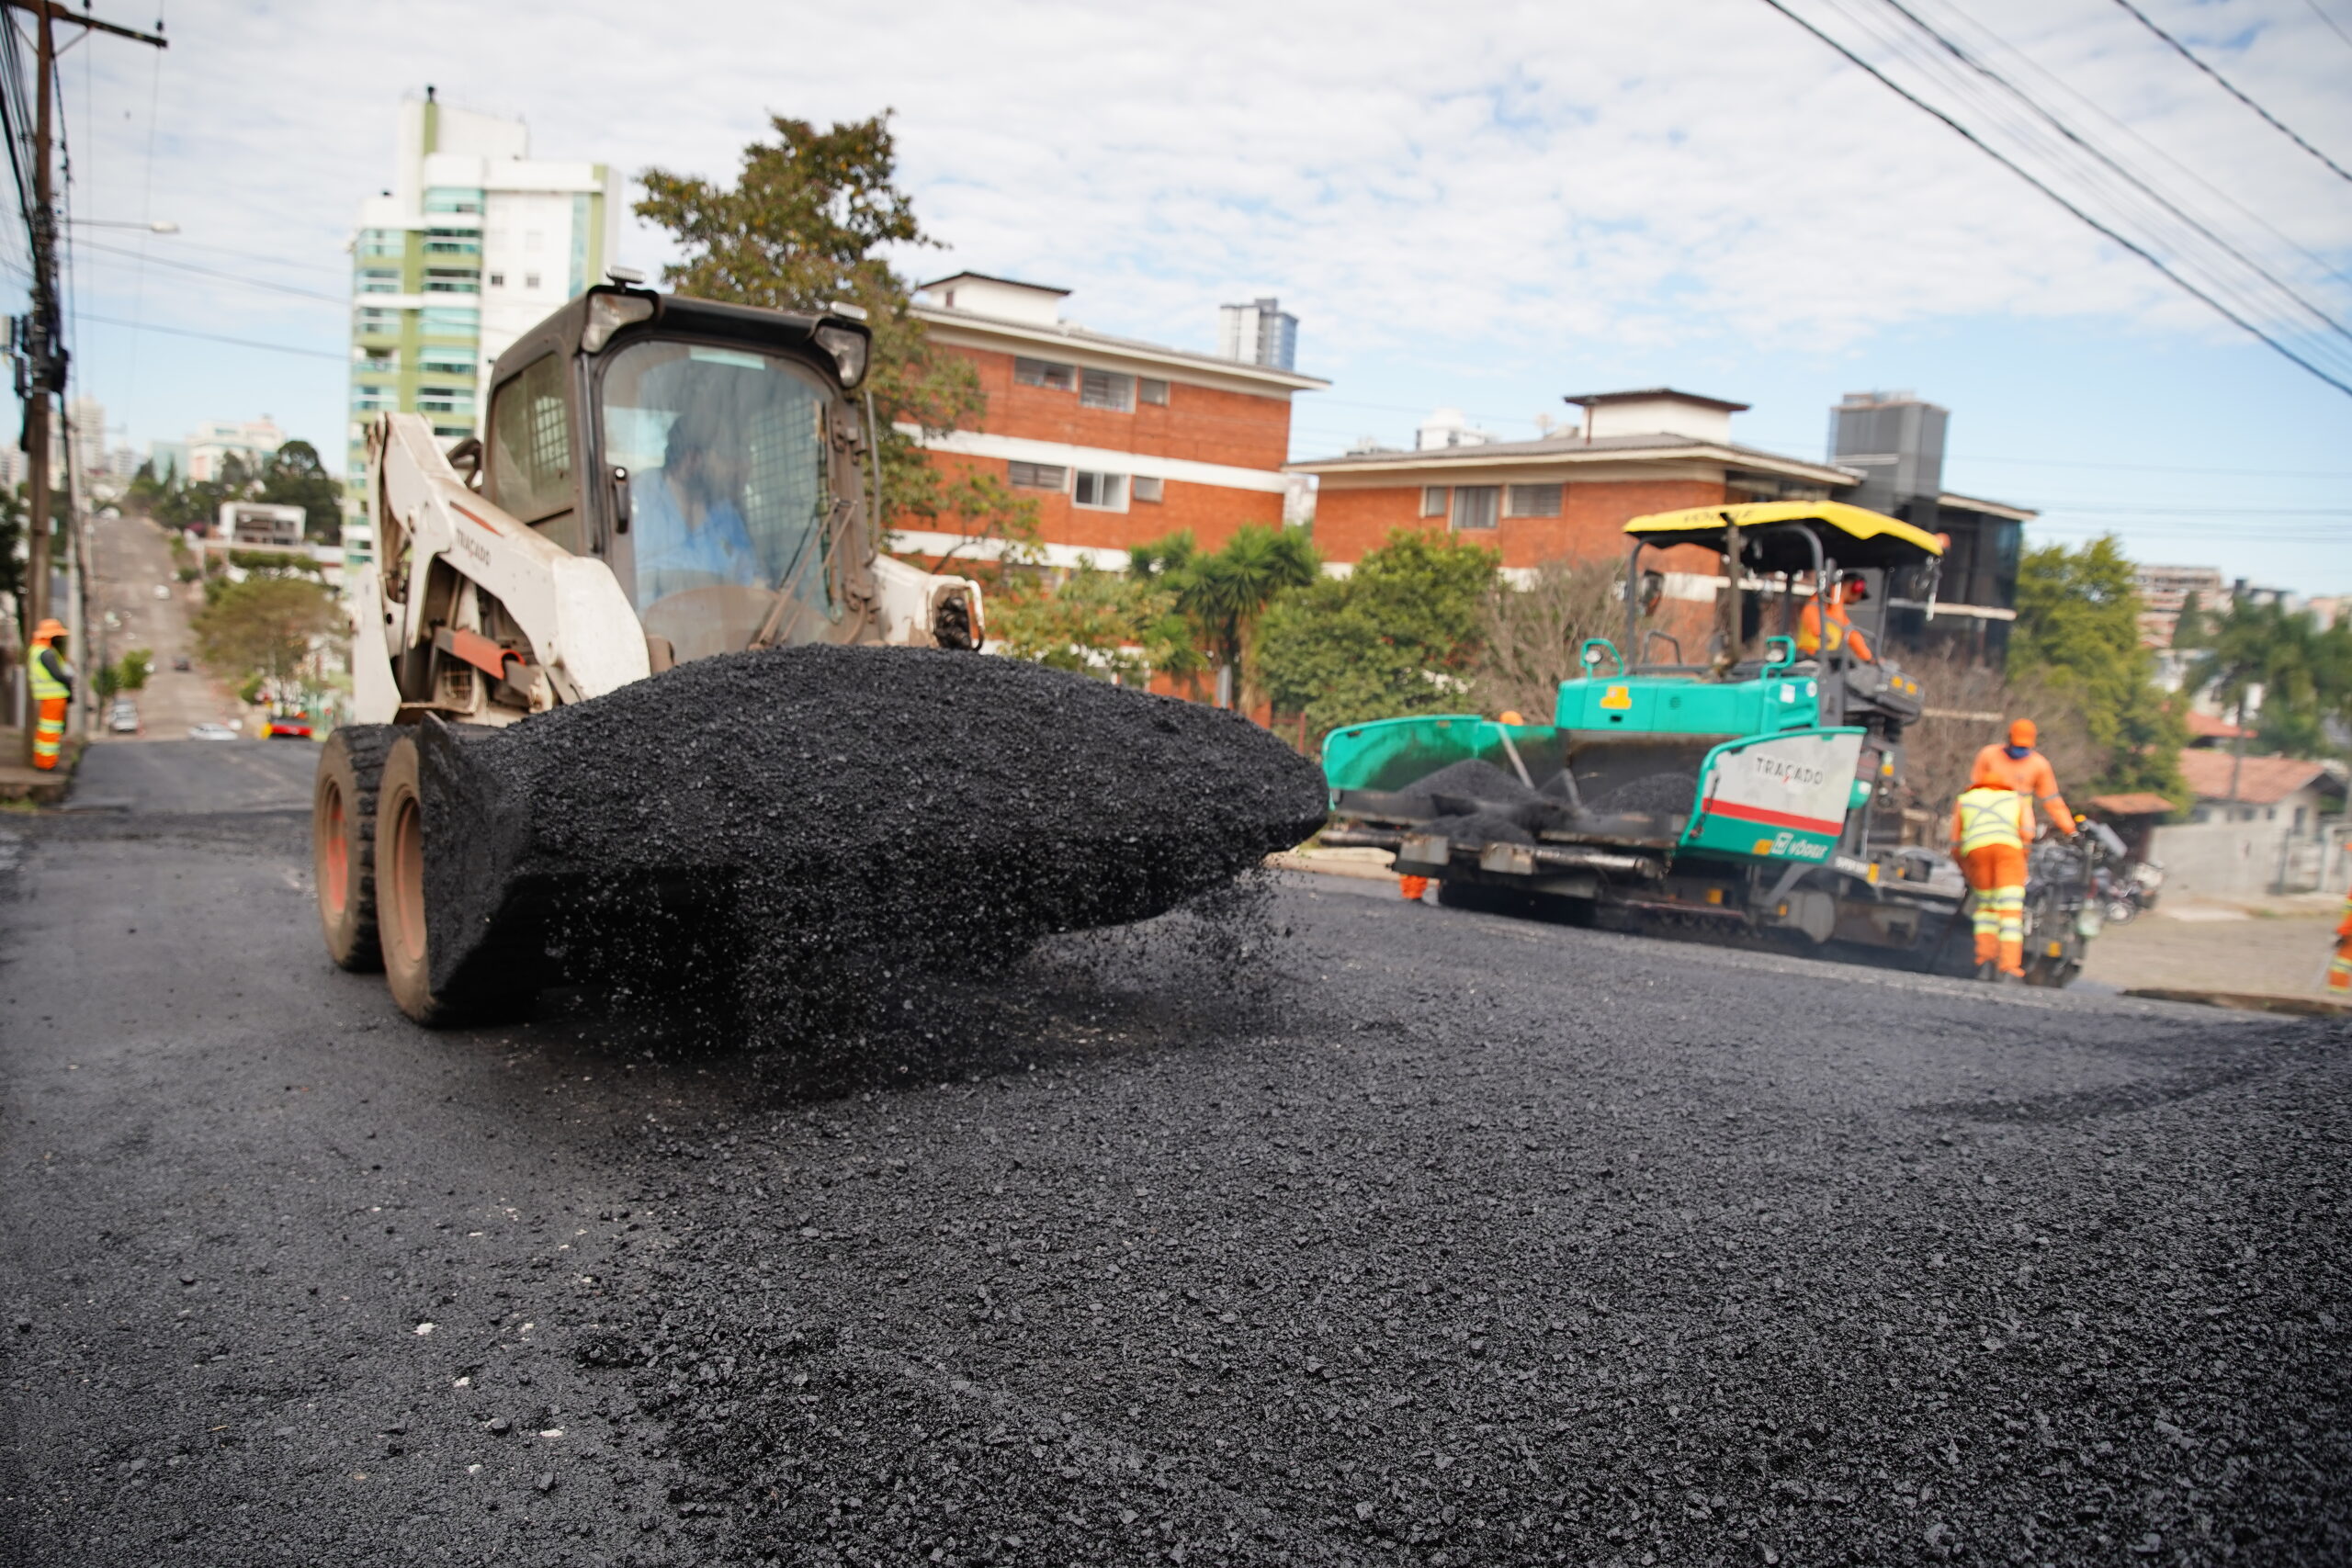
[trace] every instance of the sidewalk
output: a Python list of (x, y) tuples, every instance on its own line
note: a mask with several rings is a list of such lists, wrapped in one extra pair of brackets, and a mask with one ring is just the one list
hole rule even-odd
[(80, 748), (77, 742), (68, 739), (60, 767), (52, 771), (35, 770), (26, 763), (23, 733), (20, 728), (0, 728), (0, 805), (27, 804), (50, 807), (61, 803), (69, 789)]
[(2320, 981), (2335, 943), (2334, 931), (2344, 900), (2334, 894), (2247, 900), (2170, 899), (2125, 926), (2109, 926), (2090, 945), (2083, 977), (2127, 988), (2204, 990), (2313, 998), (2326, 997)]

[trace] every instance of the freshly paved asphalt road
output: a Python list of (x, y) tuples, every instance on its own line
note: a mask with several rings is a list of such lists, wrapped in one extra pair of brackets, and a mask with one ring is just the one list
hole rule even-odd
[(2339, 1562), (2352, 1555), (2352, 1294), (2345, 1207), (2352, 1116), (2345, 1027), (1935, 981), (1407, 907), (1337, 878), (1286, 880), (1257, 909), (1053, 949), (998, 990), (913, 986), (901, 1034), (795, 1055), (716, 1048), (552, 1005), (527, 1026), (428, 1035), (321, 955), (307, 884), (300, 748), (138, 747), (156, 773), (86, 782), (128, 806), (0, 824), (0, 1563), (1317, 1563)]

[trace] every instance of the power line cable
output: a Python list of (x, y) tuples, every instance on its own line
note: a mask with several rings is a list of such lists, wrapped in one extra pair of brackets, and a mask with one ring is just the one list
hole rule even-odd
[(82, 319), (89, 322), (232, 344), (250, 348), (347, 363), (349, 356), (345, 353), (303, 348), (152, 323), (141, 323), (96, 314), (85, 314)]
[(2305, 0), (2306, 6), (2328, 28), (2346, 43), (2347, 47), (2352, 47), (2352, 37), (2324, 11), (2315, 0)]
[(2310, 263), (2322, 277), (2334, 281), (2352, 276), (2346, 269), (2315, 253), (2284, 232), (2223, 186), (2215, 184), (2067, 82), (2042, 66), (2030, 55), (1982, 22), (1951, 6), (1944, 6), (1951, 21), (1970, 28), (2050, 86), (2065, 95), (2155, 159), (2162, 162)]
[(2286, 295), (2296, 306), (2348, 341), (2352, 341), (2352, 329), (2169, 198), (2103, 150), (2086, 139), (2044, 105), (1973, 55), (1899, 0), (1880, 0), (1881, 4), (1903, 17), (1953, 58), (2010, 95), (2069, 142), (2090, 155), (2172, 215)]
[(2146, 262), (2180, 288), (2293, 363), (2348, 396), (2352, 396), (2352, 383), (2324, 370), (2187, 278), (2154, 253), (2088, 213), (1951, 116), (1904, 87), (1850, 49), (1789, 8), (1783, 0), (1761, 0), (1766, 5), (1804, 29), (1895, 94), (1940, 122), (2038, 190), (2096, 231)]
[(248, 287), (343, 306), (349, 303), (347, 297), (313, 290), (165, 257), (146, 255), (136, 250), (85, 240), (79, 243), (84, 249), (114, 256), (136, 259), (142, 262)]
[(2128, 0), (2114, 0), (2115, 4), (2137, 19), (2142, 25), (2267, 122), (2341, 178), (2352, 184), (2352, 171), (2347, 171), (2278, 118), (2254, 98), (2242, 91)]
[[(2222, 259), (2205, 254), (2198, 240), (2211, 245), (2216, 237), (2183, 229), (2181, 215), (2152, 199), (2151, 192), (2111, 184), (2108, 172), (2076, 165), (2067, 142), (2052, 139), (2050, 128), (2038, 118), (2021, 118), (2011, 98), (1994, 93), (1984, 81), (1923, 42), (1914, 30), (1891, 21), (1869, 0), (1827, 0), (1830, 5), (1896, 56), (1944, 87), (1963, 107), (1973, 108), (2079, 186), (2080, 197), (2108, 208), (2115, 220), (2132, 227), (2158, 249), (2169, 252), (2175, 270), (2190, 274), (2214, 303), (2225, 303), (2250, 321), (2278, 319), (2282, 305)], [(2325, 337), (2304, 348), (2334, 376), (2352, 378), (2352, 333), (2338, 332), (2343, 346)], [(2312, 307), (2290, 289), (2290, 314), (2309, 314)], [(2298, 334), (2310, 330), (2298, 319), (2289, 330)]]

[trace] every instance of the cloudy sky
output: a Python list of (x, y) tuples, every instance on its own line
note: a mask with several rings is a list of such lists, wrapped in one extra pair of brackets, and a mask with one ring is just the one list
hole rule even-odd
[[(771, 111), (822, 120), (895, 109), (904, 178), (941, 250), (904, 260), (921, 276), (966, 266), (1070, 288), (1069, 317), (1096, 328), (1206, 350), (1218, 302), (1273, 292), (1301, 318), (1300, 367), (1334, 383), (1297, 407), (1295, 456), (1327, 455), (1366, 434), (1400, 446), (1430, 408), (1450, 404), (1502, 436), (1530, 436), (1568, 393), (1667, 383), (1753, 404), (1734, 427), (1748, 444), (1819, 456), (1828, 406), (1848, 389), (1909, 388), (1953, 411), (1947, 486), (2044, 510), (2035, 537), (2076, 540), (2112, 528), (2141, 559), (2205, 564), (2310, 592), (2352, 592), (2352, 398), (2296, 369), (1757, 0), (1464, 0), (1441, 7), (1321, 2), (1080, 5), (500, 4), (410, 0), (395, 6), (170, 1), (167, 53), (107, 38), (76, 46), (64, 68), (76, 217), (177, 221), (177, 237), (80, 230), (74, 289), (81, 389), (104, 400), (118, 442), (176, 437), (197, 420), (268, 414), (332, 455), (343, 447), (347, 242), (358, 198), (389, 183), (395, 103), (433, 82), (445, 100), (528, 120), (536, 153), (728, 176)], [(2108, 0), (1904, 0), (1910, 9), (2048, 103), (2322, 310), (2352, 321), (2352, 186), (2268, 127)], [(2138, 0), (2147, 13), (2335, 162), (2352, 168), (2352, 0)], [(1954, 96), (1882, 0), (1787, 0), (1791, 8), (2010, 146), (2020, 114)], [(2306, 318), (2288, 346), (2352, 366), (2352, 339)], [(310, 351), (277, 353), (109, 324), (135, 321)], [(630, 227), (621, 259), (658, 267), (662, 236)], [(150, 0), (99, 0), (99, 15), (144, 27)], [(21, 238), (0, 251), (21, 279)]]

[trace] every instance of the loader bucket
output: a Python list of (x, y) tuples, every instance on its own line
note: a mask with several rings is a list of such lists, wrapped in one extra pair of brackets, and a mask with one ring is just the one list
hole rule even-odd
[(1232, 878), (1321, 826), (1324, 786), (1317, 766), (1238, 716), (1006, 659), (914, 649), (808, 646), (706, 659), (501, 730), (460, 731), (430, 720), (419, 741), (430, 977), (435, 993), (479, 998), (544, 965), (570, 976), (727, 971), (749, 1005), (806, 1010), (875, 985), (912, 985), (1010, 958), (1050, 933), (1143, 920)]

